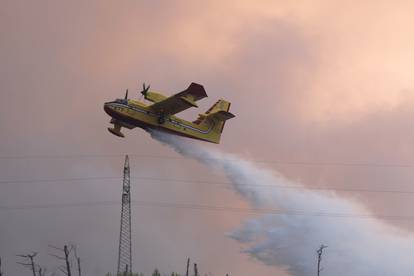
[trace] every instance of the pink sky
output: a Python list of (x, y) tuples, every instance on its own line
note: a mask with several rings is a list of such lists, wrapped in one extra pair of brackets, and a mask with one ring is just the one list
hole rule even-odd
[[(102, 109), (103, 102), (123, 96), (125, 89), (138, 90), (144, 81), (156, 90), (171, 94), (180, 91), (194, 81), (204, 85), (210, 98), (200, 102), (201, 110), (185, 112), (184, 117), (190, 119), (222, 97), (232, 102), (232, 112), (238, 116), (227, 123), (222, 142), (217, 148), (256, 161), (298, 161), (332, 163), (409, 164), (414, 162), (412, 119), (414, 114), (413, 70), (414, 56), (413, 4), (407, 1), (365, 1), (361, 4), (338, 1), (297, 1), (288, 4), (283, 1), (218, 1), (199, 2), (187, 1), (69, 1), (1, 1), (0, 18), (0, 136), (0, 156), (119, 154), (141, 154), (163, 156), (176, 156), (170, 149), (161, 146), (140, 129), (125, 131), (126, 139), (120, 140), (106, 132), (109, 119)], [(224, 235), (242, 222), (248, 215), (145, 208), (134, 209), (134, 262), (138, 268), (147, 273), (157, 265), (162, 271), (181, 270), (188, 255), (198, 261), (203, 271), (221, 275), (228, 271), (234, 275), (285, 275), (283, 269), (266, 266), (242, 253), (242, 246)], [(100, 208), (59, 210), (0, 211), (0, 246), (0, 256), (6, 257), (8, 274), (22, 275), (23, 270), (15, 265), (14, 255), (32, 250), (41, 252), (48, 266), (55, 262), (47, 258), (47, 244), (75, 241), (89, 262), (87, 269), (91, 275), (100, 275), (115, 268), (118, 219), (118, 206)], [(412, 190), (413, 175), (411, 168), (364, 166), (298, 166), (271, 163), (273, 167), (292, 179), (311, 186), (396, 190)], [(7, 184), (0, 186), (0, 205), (118, 200), (120, 183), (112, 180), (91, 183), (67, 183)], [(122, 162), (122, 157), (87, 159), (42, 159), (0, 160), (0, 180), (41, 179), (71, 177), (120, 175)], [(216, 205), (249, 206), (230, 190), (200, 185), (176, 184), (155, 181), (150, 183), (134, 183), (134, 199), (175, 202), (195, 202)], [(223, 175), (210, 175), (206, 168), (189, 160), (147, 159), (132, 157), (132, 175), (156, 176), (168, 178), (223, 181)], [(347, 193), (342, 195), (361, 201), (376, 214), (410, 215), (413, 207), (412, 195), (381, 193)], [(414, 230), (412, 222), (393, 222), (405, 230)]]

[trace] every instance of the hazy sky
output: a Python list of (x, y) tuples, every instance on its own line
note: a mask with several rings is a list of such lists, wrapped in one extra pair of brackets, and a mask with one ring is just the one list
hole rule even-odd
[[(139, 155), (178, 157), (173, 151), (161, 145), (140, 129), (125, 130), (126, 138), (121, 140), (107, 132), (109, 117), (103, 112), (103, 103), (123, 95), (127, 87), (134, 98), (145, 80), (155, 90), (170, 94), (181, 91), (194, 81), (204, 85), (210, 97), (200, 102), (201, 110), (185, 112), (184, 117), (191, 119), (222, 97), (232, 102), (232, 111), (237, 117), (226, 124), (221, 144), (209, 146), (256, 161), (272, 161), (268, 165), (304, 185), (325, 187), (412, 191), (413, 172), (410, 166), (379, 166), (414, 164), (412, 121), (414, 117), (413, 65), (414, 55), (413, 3), (409, 1), (366, 1), (358, 3), (342, 1), (236, 1), (0, 1), (0, 156), (24, 156), (18, 159), (0, 158), (0, 181), (14, 181), (40, 179), (81, 178), (96, 176), (122, 176), (123, 154), (131, 154), (132, 176), (191, 180), (226, 181), (222, 175), (188, 159), (150, 158)], [(184, 271), (187, 255), (198, 262), (201, 271), (215, 275), (287, 275), (282, 268), (266, 266), (242, 253), (243, 246), (225, 236), (250, 214), (136, 206), (133, 210), (134, 269), (148, 273), (156, 266), (163, 271)], [(66, 242), (77, 243), (87, 275), (101, 275), (116, 268), (120, 205), (14, 210), (0, 209), (0, 252), (7, 275), (23, 275), (27, 272), (16, 264), (14, 255), (38, 250), (39, 261), (52, 271), (57, 265), (47, 244), (60, 245)], [(95, 181), (0, 183), (0, 206), (12, 206), (120, 200), (120, 179)], [(218, 185), (133, 179), (133, 199), (160, 202), (192, 203), (223, 206), (248, 207), (247, 203), (231, 190)], [(337, 192), (342, 195), (360, 201), (376, 214), (410, 216), (414, 205), (411, 194), (359, 192)], [(413, 221), (390, 221), (408, 231), (414, 230)], [(315, 165), (293, 164), (288, 162), (319, 163)], [(62, 156), (66, 158), (37, 158), (40, 156)], [(89, 155), (119, 155), (95, 157)]]

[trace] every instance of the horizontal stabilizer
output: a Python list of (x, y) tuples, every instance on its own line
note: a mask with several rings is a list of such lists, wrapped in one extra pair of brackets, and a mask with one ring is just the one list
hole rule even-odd
[(227, 111), (221, 110), (217, 111), (212, 113), (210, 113), (205, 117), (208, 119), (215, 121), (225, 121), (235, 117), (236, 116)]

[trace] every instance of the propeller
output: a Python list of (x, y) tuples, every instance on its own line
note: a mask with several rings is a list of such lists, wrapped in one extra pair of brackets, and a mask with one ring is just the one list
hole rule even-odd
[(128, 89), (126, 89), (125, 98), (123, 99), (127, 100), (128, 98)]
[(147, 93), (150, 87), (150, 86), (149, 84), (146, 88), (145, 83), (143, 83), (143, 88), (141, 92), (142, 95), (146, 96)]

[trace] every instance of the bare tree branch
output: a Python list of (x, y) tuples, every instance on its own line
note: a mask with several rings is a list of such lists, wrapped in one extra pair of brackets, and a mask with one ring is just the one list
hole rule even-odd
[(31, 266), (30, 262), (29, 264), (18, 262), (15, 263), (25, 266)]
[(36, 276), (36, 268), (35, 270), (36, 265), (34, 261), (34, 258), (37, 254), (37, 252), (33, 252), (32, 254), (22, 255), (15, 255), (21, 258), (27, 259), (31, 262), (29, 264), (18, 262), (17, 263), (21, 265), (26, 267), (30, 267), (32, 271), (33, 275), (34, 276)]
[(53, 256), (60, 260), (64, 260), (66, 265), (64, 270), (61, 268), (58, 269), (62, 271), (60, 272), (64, 272), (66, 275), (71, 276), (71, 267), (70, 258), (70, 254), (73, 249), (73, 245), (72, 244), (69, 248), (67, 245), (64, 245), (63, 249), (50, 245), (48, 245), (49, 247), (63, 252), (64, 253), (64, 257), (51, 254), (49, 254)]
[(64, 268), (59, 268), (61, 267), (57, 268), (63, 273), (66, 275), (68, 275)]
[(65, 260), (65, 258), (54, 254), (49, 254), (49, 255), (61, 260)]
[(48, 245), (48, 247), (61, 251), (63, 251), (63, 249), (52, 245)]
[(75, 258), (76, 258), (78, 270), (78, 276), (81, 276), (81, 270), (80, 259), (77, 254), (77, 249), (75, 245), (73, 245)]
[(317, 275), (320, 276), (320, 272), (324, 269), (320, 267), (320, 266), (322, 259), (323, 250), (329, 246), (327, 246), (322, 244), (318, 250), (316, 251), (318, 256), (317, 269)]

